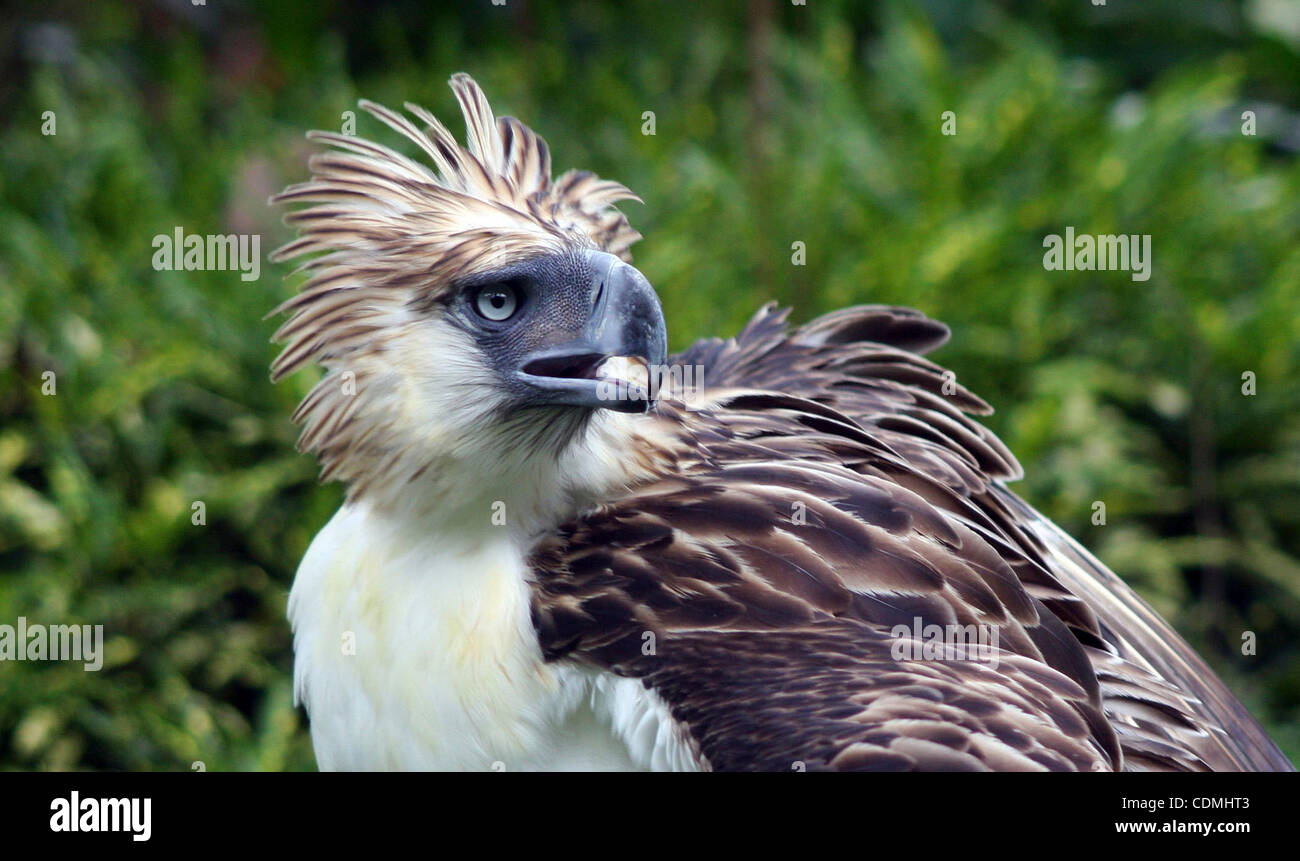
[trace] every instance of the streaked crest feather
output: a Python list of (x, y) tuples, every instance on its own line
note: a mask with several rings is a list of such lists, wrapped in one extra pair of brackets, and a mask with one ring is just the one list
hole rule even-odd
[[(284, 218), (300, 235), (270, 255), (276, 262), (314, 254), (294, 270), (309, 275), (297, 294), (270, 312), (290, 315), (272, 338), (286, 347), (270, 366), (275, 381), (314, 361), (333, 371), (355, 356), (380, 353), (415, 303), (424, 307), (469, 274), (491, 271), (531, 256), (576, 247), (599, 249), (629, 260), (628, 249), (640, 236), (613, 203), (638, 197), (617, 182), (601, 181), (588, 172), (570, 171), (552, 182), (550, 151), (541, 137), (513, 117), (496, 118), (481, 88), (463, 72), (449, 81), (466, 122), (466, 146), (460, 145), (443, 123), (421, 106), (404, 104), (411, 117), (363, 99), (358, 106), (417, 146), (429, 165), (366, 138), (326, 131), (312, 131), (307, 136), (333, 148), (309, 159), (312, 178), (271, 197), (272, 204), (306, 204)], [(328, 374), (302, 403), (294, 417), (304, 425), (299, 447), (317, 453), (325, 475), (355, 480), (354, 470), (340, 463), (364, 440), (339, 438), (343, 433), (364, 433), (350, 421), (358, 406), (339, 394), (337, 380)]]

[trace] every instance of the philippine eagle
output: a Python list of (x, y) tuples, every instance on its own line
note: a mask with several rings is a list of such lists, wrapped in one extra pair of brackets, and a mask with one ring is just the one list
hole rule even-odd
[(946, 341), (948, 329), (913, 310), (880, 306), (848, 307), (790, 331), (783, 312), (764, 306), (735, 338), (705, 340), (669, 358), (660, 299), (627, 254), (638, 234), (613, 204), (636, 196), (622, 185), (573, 170), (553, 180), (548, 145), (515, 118), (495, 116), (477, 83), (463, 73), (450, 80), (468, 129), (465, 147), (428, 111), (407, 103), (408, 116), (365, 101), (360, 106), (415, 145), (432, 166), (356, 136), (316, 131), (309, 136), (334, 148), (310, 159), (312, 178), (275, 196), (300, 236), (275, 253), (280, 261), (307, 255), (302, 291), (284, 303), (275, 381), (315, 361), (326, 372), (293, 415), (324, 479), (344, 482), (347, 500), (306, 551), (291, 592), (296, 697), (307, 707), (318, 764), (324, 769), (1111, 770), (1290, 769), (1287, 758), (1188, 645), (1111, 571), (1005, 487), (1022, 469), (1000, 440), (970, 417), (991, 409), (922, 355)]

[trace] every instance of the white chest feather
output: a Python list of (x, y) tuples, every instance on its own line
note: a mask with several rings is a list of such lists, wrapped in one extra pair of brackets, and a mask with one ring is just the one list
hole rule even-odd
[(694, 766), (662, 704), (637, 682), (543, 661), (532, 626), (521, 550), (505, 531), (439, 536), (397, 524), (360, 504), (343, 507), (313, 542), (298, 571), (288, 605), (295, 634), (295, 693), (308, 709), (318, 765), (325, 770), (484, 770), (686, 768)]

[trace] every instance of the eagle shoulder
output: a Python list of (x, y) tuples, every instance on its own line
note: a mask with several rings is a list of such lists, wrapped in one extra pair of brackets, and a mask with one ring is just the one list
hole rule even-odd
[[(1138, 619), (1145, 606), (1123, 583), (1004, 487), (1021, 468), (998, 438), (970, 417), (991, 409), (921, 353), (945, 341), (948, 329), (911, 310), (872, 306), (845, 309), (788, 333), (783, 314), (768, 306), (735, 339), (702, 341), (671, 361), (702, 366), (706, 388), (687, 408), (663, 401), (653, 419), (668, 428), (664, 473), (564, 524), (533, 547), (533, 619), (544, 655), (637, 679), (660, 699), (703, 760), (716, 769), (992, 770), (1085, 770), (1286, 767), (1286, 760), (1208, 670), (1172, 630)], [(986, 633), (990, 651), (926, 653), (930, 630)]]

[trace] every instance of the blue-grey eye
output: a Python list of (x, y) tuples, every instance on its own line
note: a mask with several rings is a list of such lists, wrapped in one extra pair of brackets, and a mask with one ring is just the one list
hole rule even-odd
[(495, 284), (484, 287), (477, 293), (474, 303), (476, 311), (486, 319), (496, 322), (502, 322), (512, 317), (519, 308), (521, 298), (518, 288), (508, 284)]

